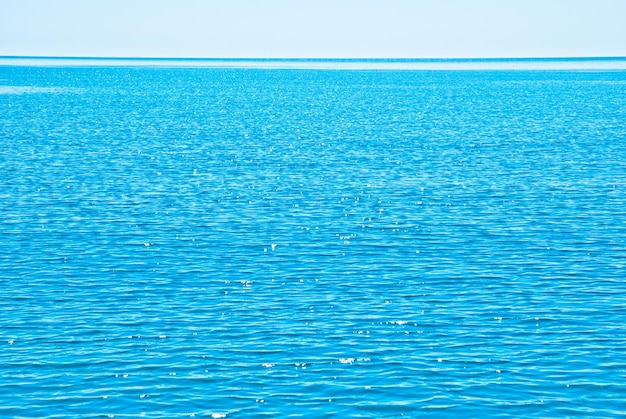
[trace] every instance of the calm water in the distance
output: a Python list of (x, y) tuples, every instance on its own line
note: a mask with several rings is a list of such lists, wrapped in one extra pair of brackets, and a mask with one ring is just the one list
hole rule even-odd
[(322, 417), (616, 417), (626, 415), (626, 71), (374, 71), (302, 69), (0, 66), (0, 417)]

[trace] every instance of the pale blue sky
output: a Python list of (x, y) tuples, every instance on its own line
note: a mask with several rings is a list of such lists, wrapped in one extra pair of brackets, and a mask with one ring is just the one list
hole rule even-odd
[(626, 0), (330, 0), (0, 0), (0, 55), (159, 57), (279, 57), (416, 58), (626, 56)]

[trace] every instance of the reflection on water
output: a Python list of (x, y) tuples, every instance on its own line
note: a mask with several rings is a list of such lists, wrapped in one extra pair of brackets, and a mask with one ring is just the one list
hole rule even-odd
[(10, 85), (6, 86), (0, 85), (0, 95), (5, 94), (9, 95), (13, 94), (17, 94), (40, 93), (48, 93), (75, 92), (80, 92), (80, 89), (72, 89), (56, 87), (48, 87), (26, 86), (12, 86)]

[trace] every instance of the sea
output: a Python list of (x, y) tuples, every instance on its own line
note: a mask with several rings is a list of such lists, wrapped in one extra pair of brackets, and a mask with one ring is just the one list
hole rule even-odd
[(342, 417), (365, 418), (460, 417), (610, 418), (626, 416), (626, 59), (442, 60), (186, 60), (1, 57), (0, 66), (0, 416), (10, 418), (155, 418)]

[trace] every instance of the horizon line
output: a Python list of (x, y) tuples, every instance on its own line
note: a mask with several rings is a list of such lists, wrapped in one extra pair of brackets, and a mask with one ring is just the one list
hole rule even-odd
[(98, 57), (76, 56), (0, 56), (0, 67), (22, 66), (45, 67), (140, 67), (217, 68), (280, 69), (319, 70), (556, 70), (597, 71), (626, 71), (626, 57), (522, 57), (500, 58), (313, 58), (249, 58), (187, 57)]
[(568, 60), (573, 61), (596, 60), (617, 60), (626, 59), (626, 56), (578, 56), (522, 57), (424, 57), (420, 58), (404, 57), (394, 57), (390, 58), (378, 57), (193, 57), (121, 56), (81, 56), (63, 55), (59, 56), (51, 55), (0, 55), (0, 59), (57, 59), (80, 60), (146, 60), (169, 61), (181, 60), (198, 61), (310, 61), (314, 62), (335, 61), (351, 62), (362, 61), (420, 62), (481, 61), (549, 61)]

